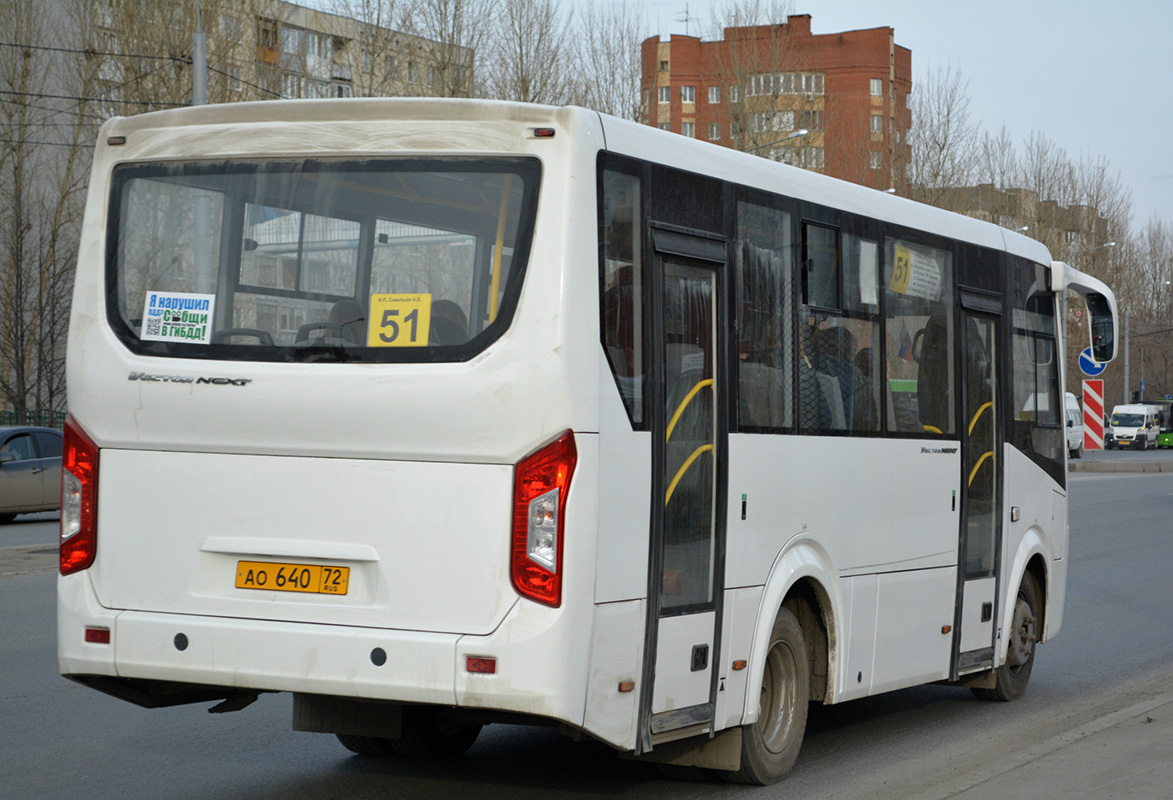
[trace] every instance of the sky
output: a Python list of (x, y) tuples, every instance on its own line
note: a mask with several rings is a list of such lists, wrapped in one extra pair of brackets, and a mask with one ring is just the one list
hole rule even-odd
[[(1132, 194), (1134, 231), (1154, 216), (1173, 224), (1173, 4), (1170, 0), (1120, 0), (1110, 6), (1086, 0), (910, 0), (882, 3), (875, 0), (794, 0), (794, 13), (811, 15), (814, 35), (878, 27), (893, 27), (896, 44), (912, 51), (913, 85), (930, 68), (951, 66), (967, 80), (971, 114), (984, 130), (996, 134), (1004, 127), (1019, 146), (1035, 131), (1043, 133), (1066, 151), (1071, 159), (1105, 156)], [(695, 36), (710, 14), (708, 0), (653, 0), (643, 3), (651, 26), (662, 35), (685, 32), (684, 9), (689, 8), (689, 32)]]

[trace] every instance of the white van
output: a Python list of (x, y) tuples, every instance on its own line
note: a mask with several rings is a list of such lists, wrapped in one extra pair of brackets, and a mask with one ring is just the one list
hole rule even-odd
[(1069, 392), (1065, 396), (1066, 429), (1067, 445), (1071, 458), (1081, 458), (1084, 451), (1084, 438), (1083, 415), (1075, 395)]
[(1159, 434), (1159, 410), (1156, 406), (1136, 404), (1114, 406), (1109, 425), (1105, 435), (1105, 449), (1137, 447), (1146, 450), (1157, 445)]

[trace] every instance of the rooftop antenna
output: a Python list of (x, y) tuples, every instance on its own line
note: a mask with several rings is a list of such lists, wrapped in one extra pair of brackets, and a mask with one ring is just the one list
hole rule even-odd
[(687, 2), (684, 10), (680, 12), (676, 12), (675, 19), (678, 23), (682, 21), (686, 24), (686, 36), (689, 36), (689, 21), (697, 19), (690, 16)]

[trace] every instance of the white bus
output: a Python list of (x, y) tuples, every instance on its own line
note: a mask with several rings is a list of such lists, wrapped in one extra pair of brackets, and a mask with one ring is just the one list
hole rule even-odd
[(717, 769), (734, 782), (769, 783), (787, 774), (801, 745), (809, 701), (831, 704), (929, 682), (950, 682), (990, 699), (1012, 700), (1025, 690), (1036, 648), (1061, 628), (1067, 565), (1062, 325), (1056, 326), (1056, 293), (1072, 286), (1088, 295), (1098, 361), (1113, 357), (1116, 301), (1106, 286), (1052, 259), (1040, 244), (998, 227), (762, 159), (583, 110), (473, 101), (374, 99), (240, 104), (181, 109), (107, 121), (96, 150), (72, 307), (59, 595), (59, 669), (71, 679), (148, 708), (209, 700), (235, 711), (263, 692), (292, 692), (294, 728), (332, 733), (356, 753), (444, 756), (464, 752), (488, 722), (554, 723), (647, 761)]

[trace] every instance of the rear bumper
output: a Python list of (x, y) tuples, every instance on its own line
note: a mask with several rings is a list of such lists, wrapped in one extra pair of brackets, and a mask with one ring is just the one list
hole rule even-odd
[[(128, 700), (150, 706), (205, 701), (250, 691), (279, 691), (506, 711), (583, 726), (590, 658), (589, 637), (571, 634), (591, 628), (593, 607), (553, 609), (518, 600), (495, 632), (484, 636), (105, 609), (98, 602), (85, 572), (59, 578), (58, 647), (60, 674)], [(471, 674), (465, 666), (469, 658), (496, 658), (496, 674)], [(187, 699), (141, 702), (142, 690), (158, 686)], [(109, 628), (110, 644), (86, 643), (86, 627)], [(620, 740), (630, 736), (624, 725)]]

